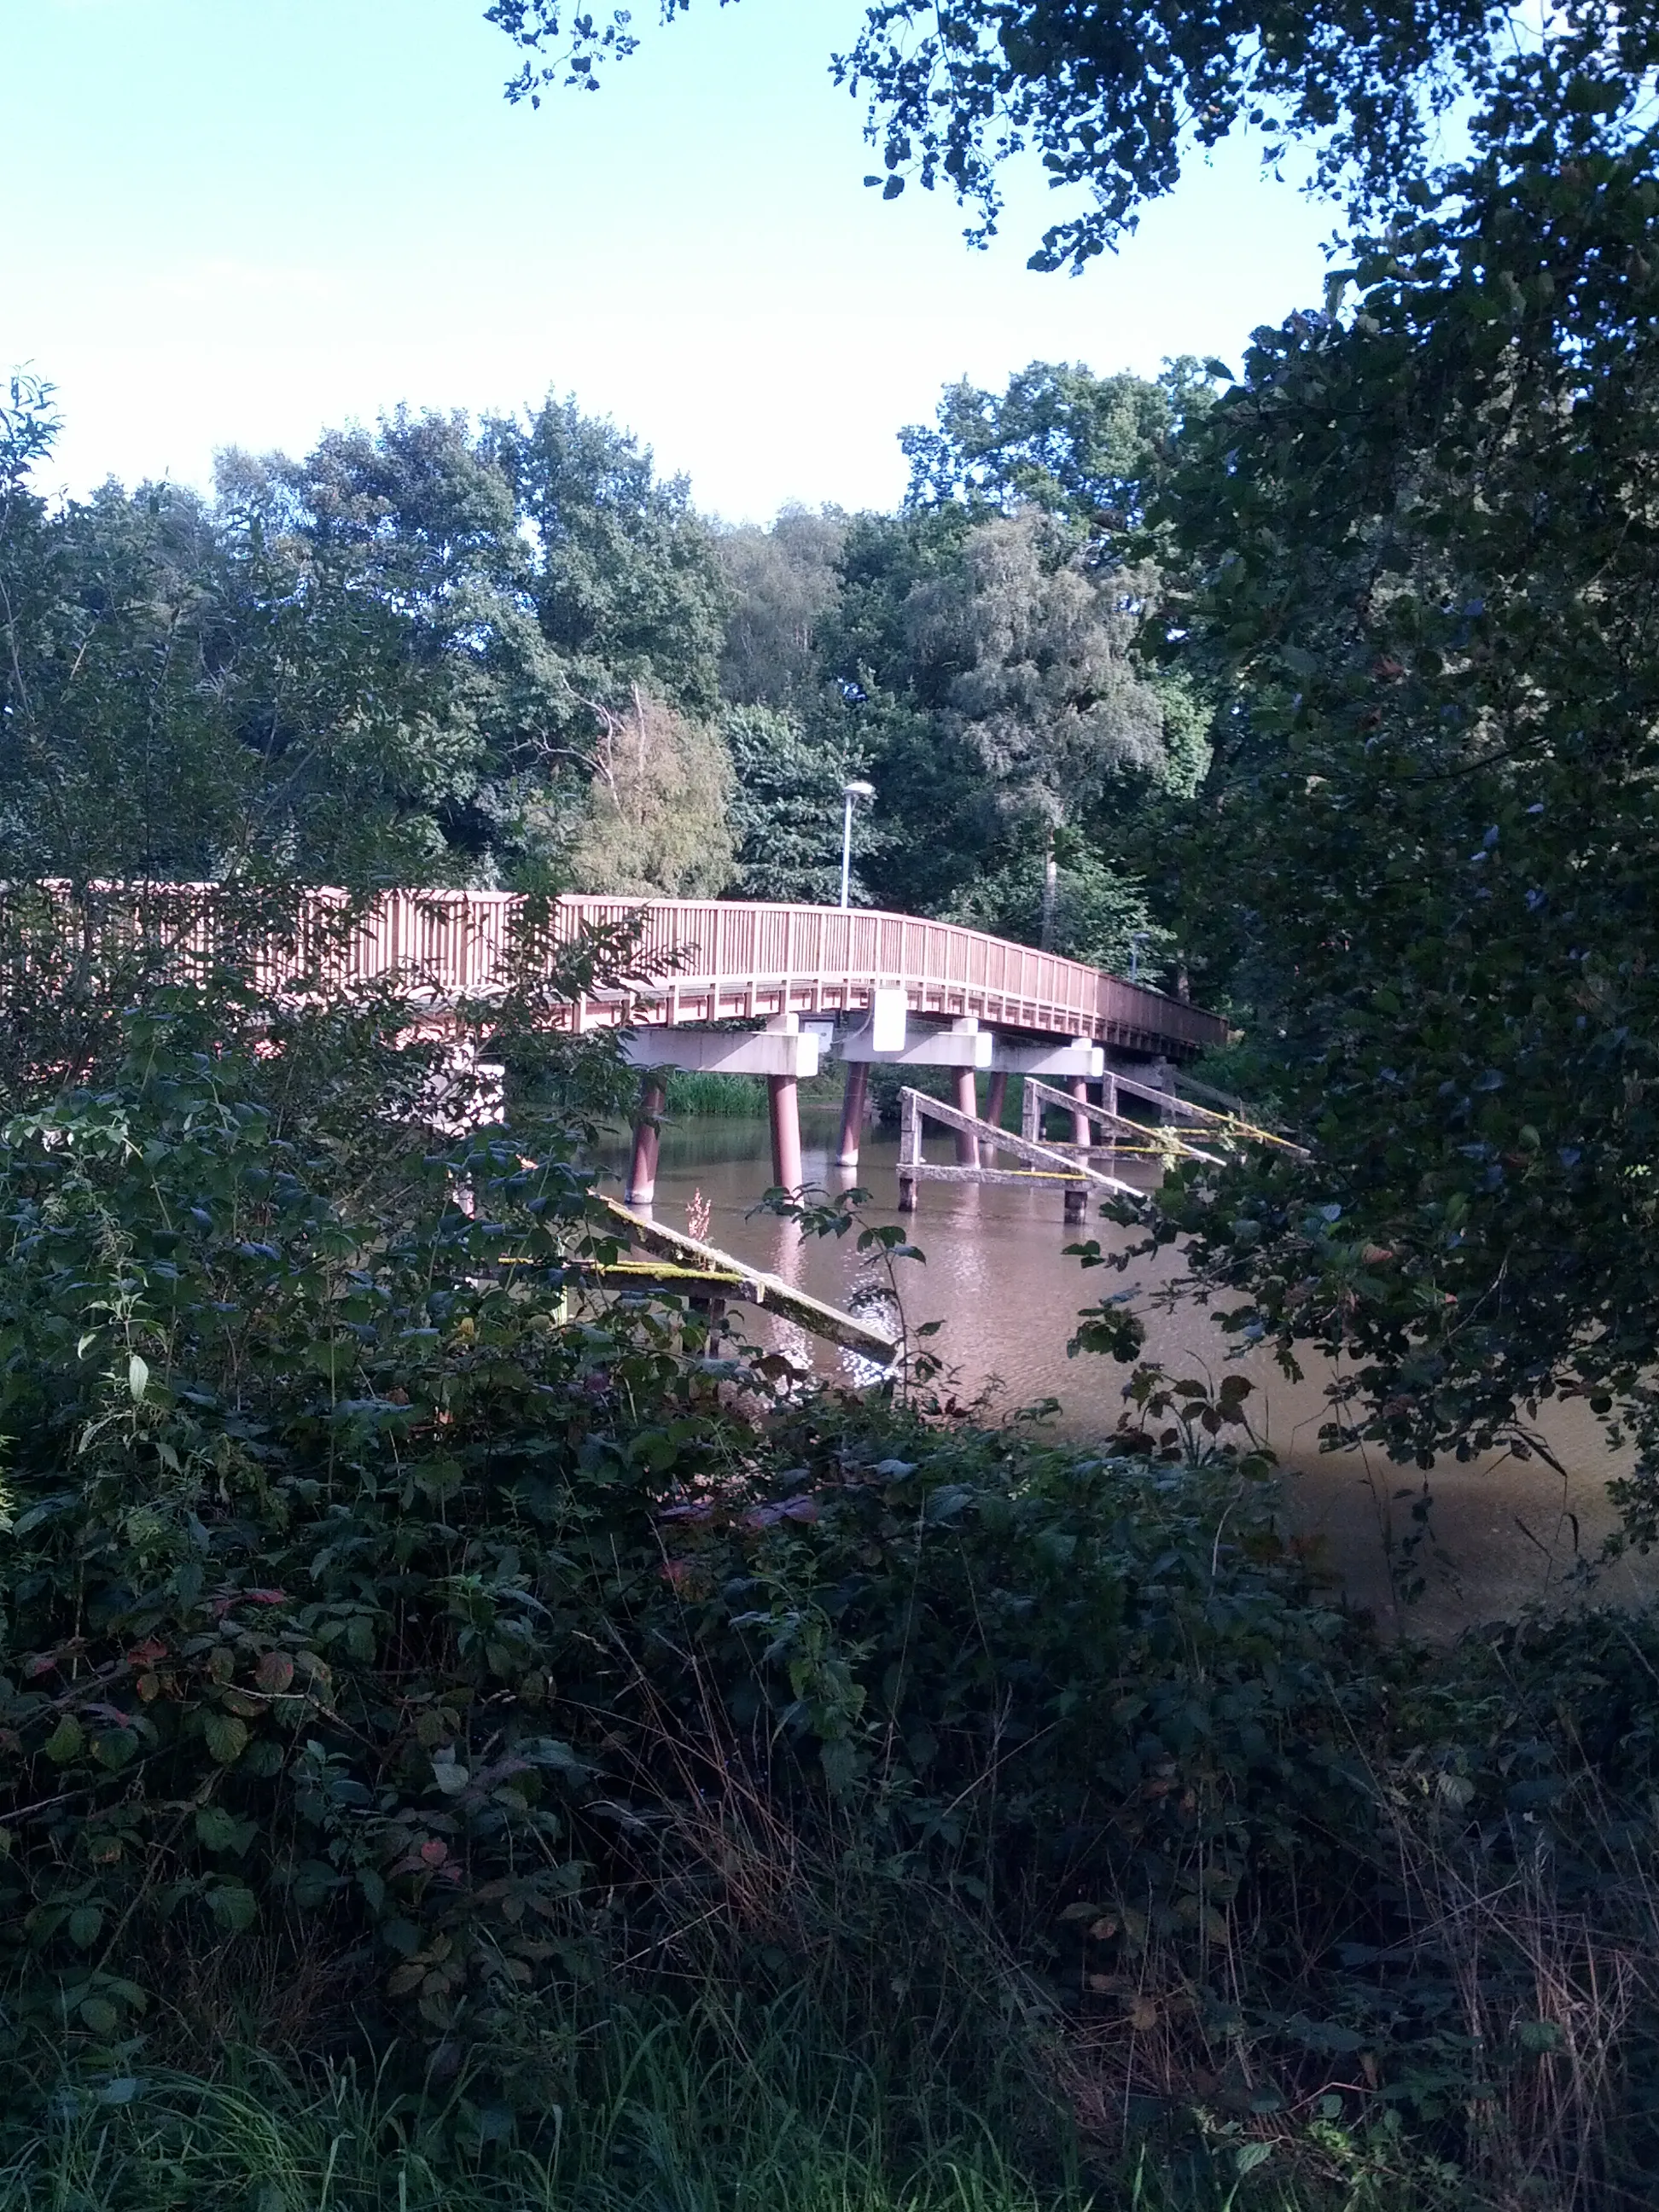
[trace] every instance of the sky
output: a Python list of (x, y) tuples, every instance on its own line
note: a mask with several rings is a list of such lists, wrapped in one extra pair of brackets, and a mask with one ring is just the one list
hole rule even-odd
[(516, 57), (474, 0), (0, 0), (0, 371), (25, 363), (56, 384), (65, 426), (44, 482), (78, 495), (110, 475), (210, 483), (213, 453), (228, 445), (304, 451), (323, 427), (374, 418), (396, 405), (511, 410), (554, 392), (634, 431), (710, 514), (763, 521), (787, 501), (890, 507), (905, 485), (896, 432), (933, 414), (942, 386), (963, 375), (992, 387), (1034, 358), (1154, 374), (1165, 356), (1188, 352), (1236, 363), (1250, 329), (1321, 300), (1330, 213), (1261, 173), (1248, 145), (1199, 162), (1121, 251), (1076, 277), (1029, 272), (1024, 259), (1063, 206), (1030, 168), (1012, 176), (1002, 236), (984, 253), (963, 244), (963, 212), (943, 192), (884, 202), (860, 182), (872, 166), (857, 104), (829, 81), (826, 57), (855, 35), (859, 0), (704, 0), (670, 27), (635, 0), (646, 41), (596, 94), (552, 92), (538, 112), (501, 97)]

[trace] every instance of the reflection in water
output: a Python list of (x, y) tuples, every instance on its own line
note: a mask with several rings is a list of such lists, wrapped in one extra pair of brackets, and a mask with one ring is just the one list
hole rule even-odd
[[(867, 1139), (856, 1176), (830, 1165), (836, 1118), (830, 1109), (803, 1111), (803, 1167), (807, 1182), (836, 1191), (856, 1181), (873, 1194), (863, 1220), (901, 1223), (927, 1255), (925, 1265), (900, 1265), (898, 1283), (908, 1322), (943, 1322), (931, 1341), (960, 1401), (984, 1400), (992, 1419), (1048, 1398), (1059, 1401), (1063, 1433), (1099, 1437), (1116, 1425), (1124, 1370), (1094, 1356), (1066, 1357), (1078, 1310), (1108, 1291), (1132, 1288), (1147, 1329), (1147, 1356), (1177, 1374), (1220, 1375), (1229, 1364), (1225, 1340), (1195, 1299), (1154, 1309), (1149, 1297), (1181, 1270), (1175, 1255), (1119, 1274), (1082, 1271), (1063, 1248), (1085, 1236), (1121, 1250), (1126, 1233), (1096, 1219), (1082, 1231), (1064, 1226), (1058, 1189), (924, 1183), (915, 1216), (896, 1212), (896, 1139)], [(1578, 1553), (1591, 1557), (1616, 1522), (1604, 1485), (1619, 1468), (1581, 1403), (1552, 1407), (1544, 1431), (1567, 1472), (1565, 1483), (1540, 1461), (1489, 1460), (1435, 1468), (1427, 1595), (1398, 1613), (1386, 1565), (1389, 1541), (1408, 1532), (1423, 1478), (1374, 1454), (1319, 1450), (1331, 1370), (1310, 1358), (1304, 1381), (1292, 1384), (1261, 1354), (1242, 1363), (1257, 1386), (1251, 1412), (1293, 1479), (1286, 1489), (1293, 1519), (1357, 1602), (1421, 1634), (1442, 1634), (1560, 1592)], [(797, 1225), (753, 1210), (771, 1175), (765, 1122), (713, 1118), (663, 1126), (655, 1218), (680, 1228), (695, 1188), (711, 1202), (710, 1242), (844, 1308), (884, 1291), (885, 1272), (856, 1252), (856, 1238), (804, 1239)], [(757, 1338), (850, 1383), (871, 1381), (869, 1363), (808, 1338), (794, 1327), (744, 1308), (740, 1322)], [(1638, 1561), (1608, 1571), (1599, 1594), (1628, 1599), (1653, 1586), (1659, 1569)], [(620, 1143), (605, 1164), (619, 1175), (625, 1161)], [(948, 1158), (946, 1139), (928, 1157)]]

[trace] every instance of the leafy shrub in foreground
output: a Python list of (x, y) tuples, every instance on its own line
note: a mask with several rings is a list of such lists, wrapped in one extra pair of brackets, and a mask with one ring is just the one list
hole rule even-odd
[[(702, 1360), (693, 1325), (659, 1301), (572, 1316), (570, 1261), (607, 1249), (585, 1177), (547, 1145), (532, 1165), (498, 1133), (443, 1158), (276, 1103), (268, 1061), (146, 1016), (119, 1078), (11, 1122), (0, 1143), (0, 1432), (9, 1437), (0, 1633), (0, 1942), (9, 2028), (121, 2054), (222, 1962), (224, 1980), (319, 1983), (377, 2039), (421, 2045), (440, 2073), (497, 2050), (507, 2093), (535, 2108), (539, 1993), (554, 1983), (805, 1990), (844, 2045), (988, 2080), (1008, 2051), (1046, 2050), (1049, 2088), (1123, 2110), (1200, 2095), (1257, 2126), (1291, 2094), (1393, 2098), (1464, 2141), (1476, 2073), (1536, 2084), (1572, 2053), (1579, 2118), (1602, 2111), (1616, 2046), (1646, 2050), (1651, 2006), (1628, 1955), (1651, 1936), (1642, 1884), (1659, 1676), (1649, 1626), (1603, 1618), (1481, 1640), (1443, 1659), (1380, 1652), (1278, 1541), (1273, 1489), (1246, 1461), (1179, 1457), (1168, 1435), (1109, 1454), (1058, 1446), (1030, 1425), (973, 1431), (887, 1399), (772, 1394), (776, 1362)], [(1624, 1996), (1589, 2036), (1583, 1993), (1613, 1959)]]
[[(7, 1938), (21, 1985), (95, 2037), (118, 2035), (146, 2004), (155, 1958), (247, 1933), (322, 1944), (385, 2002), (445, 2035), (551, 1972), (579, 1970), (578, 1936), (639, 1861), (638, 1822), (686, 1779), (662, 1747), (708, 1732), (711, 1698), (745, 1770), (821, 1826), (860, 1791), (868, 1833), (939, 1879), (1054, 1894), (1104, 1857), (1201, 1942), (1245, 1874), (1244, 1808), (1344, 1784), (1326, 1662), (1346, 1632), (1336, 1614), (1304, 1607), (1285, 1568), (1218, 1540), (1204, 1485), (1021, 1441), (951, 1437), (893, 1413), (817, 1401), (763, 1419), (732, 1409), (649, 1310), (567, 1320), (566, 1262), (597, 1236), (583, 1177), (483, 1144), (467, 1160), (475, 1212), (457, 1204), (447, 1160), (416, 1163), (397, 1208), (353, 1218), (326, 1149), (277, 1128), (249, 1067), (152, 1025), (118, 1085), (15, 1121), (0, 1152), (0, 1425), (9, 1439), (3, 1703)], [(1229, 1475), (1237, 1534), (1265, 1533), (1247, 1481)], [(1201, 1880), (1182, 1857), (1201, 1838)]]

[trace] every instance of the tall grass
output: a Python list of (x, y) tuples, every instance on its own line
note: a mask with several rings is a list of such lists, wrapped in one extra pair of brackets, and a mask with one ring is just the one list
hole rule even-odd
[[(664, 1112), (670, 1119), (763, 1117), (768, 1111), (768, 1092), (764, 1077), (708, 1071), (669, 1071)], [(840, 1100), (844, 1071), (833, 1064), (799, 1086), (802, 1103), (825, 1104)]]
[(672, 1118), (747, 1118), (762, 1116), (767, 1112), (768, 1095), (763, 1077), (708, 1071), (671, 1071), (665, 1089), (665, 1114)]
[(1141, 2154), (1112, 2172), (1058, 2172), (1036, 2183), (1019, 2172), (987, 2129), (967, 2125), (951, 2141), (900, 2141), (890, 2086), (850, 2058), (825, 2069), (776, 2014), (745, 2017), (704, 2004), (690, 2020), (659, 2010), (624, 2010), (571, 2046), (566, 2025), (551, 2023), (542, 2095), (521, 2081), (518, 2111), (485, 2100), (465, 2075), (416, 2091), (394, 2084), (392, 2064), (288, 2068), (267, 2054), (231, 2051), (216, 2076), (142, 2071), (46, 2086), (28, 2118), (0, 2121), (0, 2212), (1419, 2212), (1425, 2200), (1398, 2191), (1362, 2159), (1346, 2179), (1310, 2187), (1224, 2146), (1196, 2166)]

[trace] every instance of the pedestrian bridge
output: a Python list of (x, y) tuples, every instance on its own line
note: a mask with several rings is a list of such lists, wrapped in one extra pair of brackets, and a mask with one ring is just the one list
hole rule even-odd
[[(638, 948), (631, 961), (645, 981), (627, 988), (603, 988), (558, 1011), (553, 1018), (572, 1027), (670, 1028), (739, 1019), (872, 1014), (878, 994), (902, 994), (906, 1012), (921, 1021), (974, 1019), (987, 1029), (1115, 1047), (1133, 1055), (1182, 1061), (1226, 1041), (1225, 1021), (1198, 1007), (1085, 964), (951, 924), (890, 913), (772, 903), (562, 896), (551, 903), (554, 942), (572, 943), (589, 927), (635, 926)], [(398, 973), (417, 977), (437, 994), (485, 994), (508, 973), (522, 898), (509, 893), (434, 890), (387, 893), (369, 906), (340, 950), (330, 952), (345, 980)], [(317, 900), (345, 902), (342, 894), (318, 892)]]
[[(243, 926), (240, 952), (270, 989), (394, 980), (444, 1021), (454, 1008), (532, 980), (538, 957), (555, 975), (562, 951), (596, 929), (612, 936), (626, 973), (546, 1003), (540, 1018), (562, 1030), (626, 1030), (626, 1058), (643, 1073), (629, 1197), (647, 1205), (653, 1191), (664, 1068), (702, 1068), (768, 1078), (776, 1183), (793, 1188), (801, 1182), (797, 1086), (834, 1057), (848, 1068), (838, 1163), (856, 1164), (871, 1065), (953, 1070), (957, 1115), (977, 1120), (979, 1073), (988, 1073), (987, 1115), (1000, 1127), (1010, 1079), (1066, 1079), (1077, 1107), (1073, 1142), (1088, 1147), (1090, 1088), (1137, 1066), (1170, 1097), (1174, 1067), (1228, 1040), (1225, 1020), (1186, 1002), (1080, 963), (949, 923), (885, 912), (764, 902), (571, 896), (544, 902), (503, 892), (410, 889), (360, 901), (338, 890), (310, 889), (268, 933)], [(225, 958), (233, 906), (213, 884), (93, 885), (76, 896), (118, 936), (158, 934), (183, 967)], [(976, 1139), (959, 1131), (958, 1163), (973, 1167)]]

